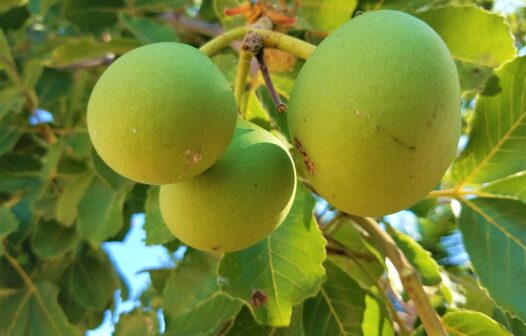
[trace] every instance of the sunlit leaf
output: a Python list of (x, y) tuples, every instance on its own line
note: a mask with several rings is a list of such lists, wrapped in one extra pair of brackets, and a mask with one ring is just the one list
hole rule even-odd
[(332, 31), (350, 19), (352, 14), (356, 8), (357, 4), (357, 0), (302, 0), (299, 9), (298, 15), (299, 19), (306, 22), (308, 26), (314, 30), (328, 32)]
[(233, 318), (241, 308), (241, 302), (228, 297), (220, 291), (217, 280), (218, 257), (195, 251), (190, 251), (185, 259), (174, 271), (167, 281), (163, 292), (164, 310), (166, 317), (166, 335), (178, 335), (183, 336), (205, 334), (217, 329), (223, 321)]
[(255, 245), (239, 252), (227, 253), (222, 260), (219, 272), (222, 289), (230, 295), (239, 298), (248, 304), (256, 320), (260, 323), (275, 326), (287, 326), (290, 321), (293, 306), (307, 298), (316, 294), (325, 276), (322, 262), (325, 258), (325, 242), (312, 215), (314, 200), (310, 194), (305, 188), (298, 185), (295, 201), (287, 218), (272, 234)]
[[(511, 336), (511, 334), (499, 324), (484, 314), (478, 312), (465, 310), (460, 310), (447, 313), (442, 317), (442, 322), (449, 336)], [(413, 335), (416, 336), (423, 336), (426, 334), (421, 326)]]
[(499, 180), (494, 181), (488, 184), (483, 186), (480, 190), (483, 194), (488, 194), (495, 197), (503, 197), (516, 199), (526, 203), (526, 171), (518, 173)]
[(335, 265), (331, 260), (324, 263), (327, 273), (327, 281), (323, 283), (320, 293), (314, 298), (307, 300), (304, 305), (304, 327), (306, 336), (331, 335), (395, 335), (383, 302), (370, 292), (363, 289), (345, 272)]
[(291, 321), (289, 327), (279, 328), (258, 324), (254, 319), (249, 309), (247, 308), (243, 308), (232, 324), (225, 336), (304, 336), (305, 334), (303, 328), (303, 306), (298, 306), (293, 309)]
[(478, 96), (471, 127), (469, 141), (465, 149), (455, 162), (452, 168), (451, 177), (459, 184), (473, 185), (491, 181), (526, 169), (526, 162), (524, 158), (526, 154), (526, 102), (524, 98), (526, 94), (526, 57), (520, 57), (497, 70), (487, 83), (483, 92)]
[(526, 302), (518, 293), (526, 292), (526, 238), (526, 204), (512, 199), (483, 199), (463, 200), (462, 212), (459, 221), (459, 227), (463, 235), (464, 244), (482, 286), (487, 289), (490, 295), (496, 302), (501, 307), (522, 319), (526, 319)]
[(422, 279), (423, 284), (429, 286), (434, 286), (440, 284), (441, 280), (438, 263), (432, 258), (431, 253), (426, 250), (409, 236), (397, 231), (393, 229), (388, 229), (389, 234), (391, 235), (398, 246), (403, 252), (406, 257), (420, 275)]
[[(461, 61), (491, 67), (496, 67), (508, 60), (514, 58), (516, 54), (516, 50), (513, 37), (509, 26), (502, 15), (484, 10), (479, 7), (471, 7), (449, 6), (450, 7), (433, 8), (426, 11), (421, 11), (414, 14), (432, 27), (440, 36), (444, 41), (455, 59)], [(484, 35), (483, 39), (479, 38)]]
[(121, 314), (119, 317), (119, 322), (116, 326), (115, 331), (115, 336), (152, 336), (159, 335), (159, 325), (157, 317), (155, 311), (145, 312), (141, 311), (138, 309), (126, 314)]

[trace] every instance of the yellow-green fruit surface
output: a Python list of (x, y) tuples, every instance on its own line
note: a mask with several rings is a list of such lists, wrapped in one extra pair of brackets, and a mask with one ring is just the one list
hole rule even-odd
[(150, 184), (163, 184), (174, 183), (200, 174), (216, 162), (226, 149), (232, 138), (237, 118), (237, 109), (234, 96), (227, 81), (219, 70), (207, 56), (193, 47), (178, 43), (156, 43), (137, 48), (120, 57), (105, 71), (96, 84), (89, 101), (87, 118), (89, 133), (94, 146), (101, 158), (118, 173), (132, 180)]
[(429, 26), (417, 18), (397, 11), (382, 10), (366, 13), (349, 21), (325, 39), (307, 61), (301, 70), (295, 83), (288, 106), (288, 125), (299, 155), (303, 161), (305, 174), (319, 194), (336, 207), (346, 212), (363, 216), (378, 216), (396, 212), (414, 204), (436, 186), (455, 156), (461, 128), (459, 79), (453, 59), (445, 44)]
[(160, 192), (160, 208), (163, 219), (174, 235), (185, 243), (195, 248), (205, 251), (229, 252), (243, 249), (256, 243), (272, 232), (285, 218), (291, 207), (296, 187), (296, 175), (292, 159), (285, 147), (271, 134), (256, 125), (239, 120), (232, 142), (222, 158), (208, 170), (195, 178), (174, 184), (162, 186)]

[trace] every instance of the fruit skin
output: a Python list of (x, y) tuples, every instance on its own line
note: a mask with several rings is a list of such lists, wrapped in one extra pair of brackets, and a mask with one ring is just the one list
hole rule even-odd
[(118, 173), (132, 180), (150, 184), (163, 184), (174, 183), (200, 174), (216, 162), (226, 149), (232, 138), (237, 118), (237, 109), (234, 96), (226, 79), (208, 57), (199, 50), (184, 44), (167, 42), (147, 45), (128, 52), (112, 64), (103, 74), (95, 86), (89, 101), (87, 118), (89, 134), (95, 148), (103, 160)]
[(305, 63), (296, 80), (288, 107), (288, 126), (300, 157), (304, 160), (305, 174), (319, 194), (336, 207), (346, 212), (362, 216), (379, 216), (405, 209), (423, 197), (434, 188), (455, 156), (461, 128), (459, 79), (453, 59), (443, 41), (427, 24), (412, 16), (396, 11), (382, 10), (363, 14), (353, 19), (327, 37)]
[(160, 208), (163, 219), (174, 235), (185, 243), (195, 248), (205, 251), (229, 252), (243, 249), (256, 243), (272, 232), (285, 218), (291, 207), (296, 187), (296, 174), (292, 159), (286, 148), (271, 134), (259, 127), (246, 121), (239, 120), (233, 140), (222, 158), (206, 172), (192, 179), (175, 184), (162, 186), (160, 192)]

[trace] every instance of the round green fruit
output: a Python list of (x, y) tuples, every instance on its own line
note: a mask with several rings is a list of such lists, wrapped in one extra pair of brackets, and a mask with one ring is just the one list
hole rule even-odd
[(219, 70), (205, 54), (190, 46), (178, 43), (155, 43), (132, 50), (115, 61), (103, 74), (97, 83), (90, 97), (87, 114), (88, 130), (94, 146), (101, 158), (118, 173), (132, 180), (150, 184), (163, 184), (174, 183), (198, 175), (214, 164), (225, 151), (232, 138), (237, 118), (237, 109), (234, 96), (227, 81)]
[(459, 78), (451, 55), (443, 41), (426, 23), (412, 16), (396, 11), (382, 10), (363, 14), (349, 21), (325, 39), (307, 61), (299, 73), (289, 100), (288, 125), (296, 148), (304, 163), (305, 173), (318, 193), (334, 206), (351, 214), (365, 216), (381, 216), (407, 208), (426, 195), (437, 184), (455, 156), (461, 128)]
[(256, 243), (272, 232), (284, 219), (289, 211), (294, 197), (296, 185), (296, 174), (292, 159), (288, 151), (273, 135), (253, 124), (239, 120), (232, 142), (222, 158), (208, 170), (195, 178), (174, 184), (162, 186), (160, 192), (160, 208), (163, 219), (174, 235), (185, 243), (195, 248), (205, 251), (229, 252), (243, 249)]

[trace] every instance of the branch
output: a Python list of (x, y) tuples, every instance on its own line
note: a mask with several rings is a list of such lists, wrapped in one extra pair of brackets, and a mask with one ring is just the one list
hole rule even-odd
[(234, 41), (242, 39), (247, 32), (251, 31), (260, 35), (264, 45), (263, 47), (277, 49), (290, 53), (295, 56), (303, 59), (307, 59), (316, 47), (304, 41), (288, 35), (272, 31), (263, 29), (244, 26), (245, 27), (239, 27), (224, 33), (211, 40), (202, 46), (200, 50), (209, 56), (211, 56), (227, 46)]
[(425, 292), (419, 275), (393, 240), (385, 231), (381, 229), (377, 222), (373, 219), (368, 217), (361, 217), (348, 214), (347, 216), (380, 242), (384, 248), (387, 256), (391, 261), (397, 270), (405, 290), (413, 301), (424, 328), (429, 336), (446, 336), (447, 333), (443, 326), (439, 316), (433, 308), (426, 293)]

